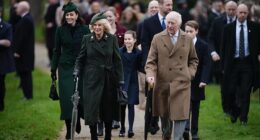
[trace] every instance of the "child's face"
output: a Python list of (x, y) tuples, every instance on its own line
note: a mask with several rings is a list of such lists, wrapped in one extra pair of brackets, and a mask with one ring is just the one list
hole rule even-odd
[(198, 32), (198, 31), (193, 28), (189, 26), (185, 26), (185, 31), (193, 40), (195, 38)]
[(132, 34), (125, 34), (124, 37), (124, 43), (127, 48), (133, 48), (136, 41), (136, 40), (133, 36)]

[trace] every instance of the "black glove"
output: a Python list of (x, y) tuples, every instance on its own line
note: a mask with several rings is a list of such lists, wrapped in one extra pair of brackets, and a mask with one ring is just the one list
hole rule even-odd
[(51, 73), (51, 77), (53, 81), (57, 80), (57, 78), (56, 71), (53, 71), (52, 69)]

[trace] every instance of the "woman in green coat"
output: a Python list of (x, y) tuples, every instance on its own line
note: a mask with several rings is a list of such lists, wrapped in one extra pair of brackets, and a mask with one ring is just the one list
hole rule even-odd
[[(75, 86), (73, 76), (73, 70), (76, 58), (79, 53), (83, 36), (90, 32), (87, 26), (84, 25), (81, 19), (78, 11), (76, 7), (73, 3), (70, 2), (63, 6), (64, 14), (62, 21), (62, 26), (58, 28), (57, 27), (55, 39), (56, 42), (53, 54), (51, 65), (51, 76), (53, 80), (56, 80), (56, 72), (58, 68), (59, 89), (60, 101), (61, 112), (60, 119), (65, 121), (66, 126), (67, 130), (66, 139), (70, 139), (70, 129), (73, 105), (71, 100), (71, 96), (73, 95)], [(80, 121), (78, 122), (76, 130), (79, 134), (80, 130)]]
[(123, 77), (122, 64), (119, 52), (117, 40), (115, 36), (109, 33), (111, 28), (110, 24), (103, 13), (98, 13), (92, 18), (91, 23), (91, 27), (92, 33), (84, 36), (82, 43), (82, 47), (79, 55), (76, 61), (74, 72), (74, 77), (79, 76), (79, 74), (83, 74), (83, 86), (84, 114), (85, 124), (90, 126), (91, 140), (97, 140), (97, 129), (96, 124), (100, 118), (105, 124), (105, 140), (111, 140), (112, 120), (119, 117), (119, 105), (117, 102), (117, 95), (115, 90), (123, 83)]

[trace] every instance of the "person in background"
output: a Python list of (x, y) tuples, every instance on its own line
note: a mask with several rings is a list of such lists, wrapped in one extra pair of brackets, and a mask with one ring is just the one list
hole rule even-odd
[(142, 59), (142, 52), (137, 48), (136, 41), (137, 36), (135, 31), (127, 30), (124, 36), (124, 45), (120, 50), (120, 54), (122, 59), (124, 76), (125, 77), (124, 82), (125, 83), (122, 88), (123, 90), (127, 92), (128, 96), (128, 104), (126, 105), (121, 105), (121, 129), (119, 135), (119, 137), (124, 137), (125, 135), (125, 116), (126, 106), (128, 106), (128, 121), (129, 125), (128, 134), (128, 138), (132, 138), (134, 136), (133, 127), (135, 115), (135, 105), (139, 105), (139, 92), (138, 75), (138, 71), (143, 72), (144, 72), (141, 59)]
[(86, 26), (87, 25), (89, 25), (91, 20), (94, 15), (100, 12), (101, 12), (102, 7), (101, 6), (101, 2), (99, 1), (94, 1), (90, 2), (90, 7), (87, 15), (86, 13), (83, 18), (84, 18)]
[(20, 84), (24, 95), (21, 100), (27, 101), (25, 100), (33, 99), (33, 89), (32, 72), (34, 68), (34, 49), (35, 45), (34, 24), (32, 17), (30, 13), (30, 6), (28, 2), (26, 1), (22, 1), (18, 3), (16, 10), (17, 16), (18, 14), (21, 18), (17, 24), (16, 24), (13, 42), (16, 70), (21, 80), (20, 79)]
[(173, 130), (167, 136), (163, 135), (162, 140), (171, 140), (171, 133), (173, 133), (172, 140), (182, 140), (184, 131), (185, 130), (186, 120), (189, 119), (191, 81), (194, 77), (196, 72), (198, 63), (198, 59), (192, 38), (180, 29), (182, 21), (181, 15), (177, 12), (173, 11), (166, 15), (166, 30), (163, 31), (155, 35), (152, 41), (150, 49), (145, 67), (146, 74), (146, 78), (149, 85), (154, 87), (152, 105), (153, 105), (152, 112), (154, 116), (159, 116), (165, 120), (165, 123), (163, 129), (169, 129), (166, 131)]
[(208, 12), (208, 23), (209, 25), (207, 26), (211, 27), (212, 22), (216, 19), (214, 18), (220, 17), (222, 15), (223, 9), (223, 1), (221, 0), (213, 0), (212, 2), (212, 6), (210, 10)]
[(126, 7), (122, 13), (121, 18), (121, 24), (125, 27), (126, 27), (127, 30), (131, 30), (136, 31), (137, 29), (137, 25), (138, 21), (137, 16), (133, 10), (133, 8), (129, 6), (127, 8)]
[(228, 115), (229, 113), (230, 115), (230, 109), (229, 102), (227, 99), (227, 94), (223, 92), (222, 86), (223, 88), (223, 82), (222, 77), (223, 79), (223, 74), (220, 60), (223, 58), (220, 58), (221, 48), (221, 42), (222, 40), (224, 27), (228, 24), (229, 24), (235, 21), (236, 19), (236, 15), (237, 3), (233, 1), (228, 1), (225, 5), (225, 13), (219, 17), (214, 20), (208, 34), (208, 39), (209, 49), (211, 56), (211, 58), (213, 61), (211, 76), (212, 80), (215, 79), (215, 82), (221, 86), (221, 100), (223, 112)]
[(16, 25), (21, 18), (18, 14), (17, 16), (16, 10), (19, 0), (11, 0), (10, 3), (11, 7), (9, 13), (10, 17), (9, 15), (9, 21), (8, 21), (12, 26), (13, 34), (15, 31), (15, 29)]
[(260, 52), (259, 45), (260, 47), (259, 36), (259, 25), (256, 23), (248, 20), (249, 8), (244, 4), (242, 3), (238, 5), (236, 12), (237, 17), (236, 21), (229, 24), (224, 27), (223, 36), (222, 38), (223, 40), (221, 52), (222, 61), (222, 66), (224, 74), (223, 77), (223, 87), (224, 93), (227, 93), (228, 102), (231, 108), (230, 119), (232, 124), (236, 122), (239, 116), (241, 125), (247, 125), (250, 102), (250, 94), (253, 87), (257, 87), (259, 80), (259, 72)]
[(1, 10), (3, 8), (0, 8), (0, 66), (1, 64), (0, 71), (0, 112), (4, 111), (5, 106), (4, 101), (6, 89), (5, 84), (5, 75), (9, 73), (15, 71), (15, 69), (13, 53), (11, 46), (12, 38), (12, 28), (10, 24), (4, 21), (3, 22)]
[[(210, 57), (208, 44), (202, 40), (198, 37), (197, 37), (199, 26), (197, 22), (193, 20), (192, 20), (185, 22), (185, 32), (193, 39), (193, 43), (195, 47), (197, 56), (199, 60), (199, 62), (195, 76), (191, 83), (191, 98), (190, 107), (191, 113), (189, 121), (188, 119), (187, 121), (185, 131), (183, 137), (184, 135), (184, 140), (189, 140), (189, 132), (191, 132), (192, 140), (197, 140), (199, 139), (198, 132), (198, 127), (200, 103), (201, 100), (205, 100), (205, 88), (209, 81), (211, 65), (212, 63)], [(191, 124), (190, 125), (190, 121), (191, 119)]]
[[(71, 122), (73, 103), (72, 105), (71, 96), (73, 95), (75, 86), (73, 78), (73, 70), (77, 55), (78, 55), (81, 47), (81, 43), (83, 36), (90, 32), (88, 27), (84, 23), (80, 16), (78, 11), (76, 5), (70, 2), (63, 6), (64, 14), (62, 20), (62, 25), (57, 28), (55, 38), (55, 46), (51, 63), (51, 77), (53, 81), (57, 79), (56, 73), (58, 68), (58, 79), (59, 89), (58, 89), (60, 97), (60, 106), (61, 110), (60, 119), (65, 121), (67, 131), (66, 135), (66, 139), (71, 139)], [(80, 133), (81, 129), (80, 122), (80, 117), (84, 117), (82, 116), (83, 111), (82, 106), (83, 100), (80, 100), (79, 107), (79, 112), (78, 119), (76, 127), (76, 133)], [(79, 93), (82, 98), (82, 81), (80, 78), (79, 87)]]
[(97, 13), (91, 20), (90, 24), (90, 28), (92, 32), (84, 37), (82, 41), (82, 47), (80, 53), (77, 58), (73, 74), (75, 78), (82, 75), (83, 83), (84, 117), (86, 125), (89, 125), (90, 129), (91, 136), (91, 140), (98, 140), (97, 135), (97, 124), (100, 119), (105, 123), (105, 135), (104, 140), (111, 140), (112, 121), (119, 117), (119, 104), (117, 101), (117, 94), (116, 90), (124, 83), (123, 74), (123, 70), (122, 65), (117, 39), (115, 35), (111, 34), (111, 27), (104, 13)]
[(46, 45), (48, 52), (48, 57), (51, 62), (52, 55), (53, 53), (53, 49), (55, 45), (55, 33), (57, 25), (55, 19), (55, 15), (57, 14), (55, 14), (57, 9), (60, 5), (58, 1), (56, 0), (49, 0), (49, 5), (48, 5), (46, 13), (44, 17), (45, 24), (46, 30), (45, 38), (46, 40)]

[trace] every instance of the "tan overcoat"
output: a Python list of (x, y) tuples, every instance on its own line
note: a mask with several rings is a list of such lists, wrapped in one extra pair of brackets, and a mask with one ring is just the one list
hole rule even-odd
[(188, 37), (186, 33), (180, 30), (176, 45), (173, 45), (171, 38), (168, 32), (165, 30), (155, 35), (152, 41), (145, 68), (146, 74), (147, 77), (154, 76), (155, 78), (155, 85), (153, 95), (153, 115), (162, 117), (169, 118), (173, 121), (176, 120), (184, 120), (189, 118), (190, 98), (190, 92), (191, 80), (195, 75), (196, 69), (198, 64), (198, 60), (195, 49), (192, 39)]

